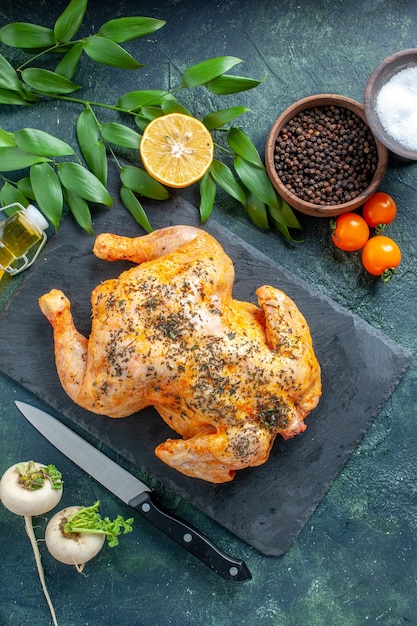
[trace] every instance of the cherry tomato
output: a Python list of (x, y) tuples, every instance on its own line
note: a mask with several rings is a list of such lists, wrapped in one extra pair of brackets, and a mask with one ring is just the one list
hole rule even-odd
[(364, 204), (362, 214), (369, 227), (376, 228), (379, 233), (383, 232), (385, 226), (393, 221), (396, 216), (397, 209), (395, 201), (387, 194), (383, 192), (377, 192), (370, 197)]
[(336, 220), (332, 229), (332, 240), (335, 245), (342, 250), (347, 251), (354, 251), (358, 250), (364, 246), (369, 237), (369, 227), (364, 219), (359, 215), (355, 213), (346, 213), (339, 216)]
[(399, 246), (390, 238), (384, 235), (377, 235), (369, 239), (362, 250), (362, 263), (367, 272), (376, 276), (380, 276), (384, 282), (388, 282), (396, 272), (396, 269), (399, 265), (401, 261), (401, 252)]

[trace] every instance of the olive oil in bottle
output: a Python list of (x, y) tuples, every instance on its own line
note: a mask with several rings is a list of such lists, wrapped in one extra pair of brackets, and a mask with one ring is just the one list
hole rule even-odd
[[(4, 221), (0, 223), (0, 268), (11, 274), (18, 273), (30, 265), (35, 259), (46, 239), (44, 231), (48, 227), (48, 223), (41, 213), (31, 204), (25, 209), (22, 207)], [(25, 256), (33, 249), (36, 244), (38, 244), (37, 248), (31, 261)], [(9, 208), (14, 205), (10, 205), (1, 210)]]
[(0, 224), (0, 267), (4, 272), (6, 269), (12, 262), (16, 260), (12, 252), (5, 246), (1, 240), (2, 230), (3, 224)]

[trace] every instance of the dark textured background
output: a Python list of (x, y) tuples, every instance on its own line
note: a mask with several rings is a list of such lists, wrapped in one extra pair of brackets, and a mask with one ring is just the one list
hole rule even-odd
[[(122, 623), (127, 626), (185, 626), (286, 625), (399, 626), (417, 623), (415, 604), (417, 577), (417, 487), (416, 368), (414, 362), (289, 552), (281, 558), (263, 556), (168, 491), (165, 499), (183, 516), (196, 524), (227, 550), (245, 559), (253, 574), (253, 580), (243, 585), (228, 585), (151, 526), (138, 519), (136, 531), (125, 537), (116, 551), (105, 550), (86, 568), (87, 578), (51, 560), (43, 549), (47, 580), (61, 626)], [(334, 92), (362, 101), (367, 78), (380, 61), (397, 50), (417, 46), (417, 6), (413, 1), (373, 0), (369, 2), (312, 0), (308, 2), (190, 1), (143, 3), (123, 1), (116, 3), (90, 1), (84, 34), (113, 17), (142, 14), (167, 20), (167, 25), (152, 37), (125, 45), (147, 67), (134, 73), (115, 71), (85, 61), (78, 78), (85, 87), (83, 94), (88, 100), (115, 102), (121, 94), (134, 89), (177, 85), (181, 73), (189, 66), (211, 56), (234, 55), (246, 60), (241, 73), (259, 78), (266, 72), (268, 78), (260, 88), (232, 99), (252, 108), (243, 120), (244, 127), (262, 153), (271, 123), (288, 104), (312, 93)], [(398, 217), (389, 230), (404, 251), (401, 271), (388, 286), (364, 276), (355, 262), (338, 253), (330, 246), (327, 221), (301, 216), (305, 241), (301, 246), (286, 243), (279, 235), (257, 231), (232, 200), (220, 196), (213, 216), (223, 225), (415, 354), (416, 346), (416, 226), (415, 221), (417, 165), (391, 164), (381, 187), (397, 200)], [(26, 425), (13, 404), (14, 399), (33, 401), (33, 396), (6, 376), (0, 377), (0, 458), (4, 470), (16, 461), (37, 456), (60, 466), (66, 478), (65, 504), (100, 498), (105, 515), (129, 514), (124, 507), (62, 457)], [(49, 624), (49, 613), (38, 582), (31, 551), (21, 521), (0, 508), (0, 624)], [(74, 104), (49, 102), (29, 109), (1, 107), (0, 126), (13, 131), (24, 126), (39, 127), (74, 143), (74, 123), (80, 109)], [(0, 24), (22, 20), (51, 25), (66, 2), (0, 2)], [(198, 116), (228, 104), (202, 92), (189, 92), (182, 101)], [(4, 305), (20, 280), (2, 279), (0, 293)], [(3, 47), (1, 51), (12, 59), (14, 52)], [(103, 112), (100, 119), (115, 119), (110, 113)], [(183, 195), (193, 202), (192, 189)], [(45, 520), (39, 519), (41, 536)]]

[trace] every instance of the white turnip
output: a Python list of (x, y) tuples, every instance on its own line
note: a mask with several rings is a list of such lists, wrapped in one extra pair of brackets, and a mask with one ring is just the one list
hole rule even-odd
[(62, 496), (62, 483), (61, 476), (54, 466), (46, 466), (32, 461), (28, 461), (11, 466), (3, 475), (0, 482), (0, 498), (4, 506), (13, 513), (23, 516), (37, 516), (49, 512), (58, 504)]
[(40, 554), (36, 538), (33, 530), (32, 517), (46, 513), (53, 509), (61, 499), (63, 483), (60, 472), (52, 465), (47, 466), (33, 461), (19, 463), (9, 468), (3, 475), (0, 481), (0, 498), (4, 506), (13, 513), (24, 517), (26, 530), (31, 543), (43, 591), (49, 607), (54, 624), (57, 626), (55, 612), (46, 586)]
[(123, 532), (124, 534), (131, 531), (133, 518), (125, 520), (120, 515), (112, 522), (107, 517), (103, 519), (98, 512), (99, 504), (98, 500), (94, 505), (87, 507), (74, 506), (65, 508), (54, 515), (48, 523), (45, 535), (46, 546), (54, 558), (65, 564), (74, 565), (79, 573), (83, 570), (85, 563), (97, 555), (103, 546), (106, 538), (110, 547), (117, 545), (118, 541), (117, 537)]
[(84, 564), (97, 555), (103, 546), (106, 538), (104, 534), (89, 534), (78, 532), (65, 532), (64, 526), (69, 517), (80, 511), (82, 507), (76, 506), (72, 506), (64, 509), (55, 514), (49, 522), (46, 529), (45, 538), (46, 545), (49, 551), (55, 559), (65, 564), (74, 565), (78, 571), (82, 571)]

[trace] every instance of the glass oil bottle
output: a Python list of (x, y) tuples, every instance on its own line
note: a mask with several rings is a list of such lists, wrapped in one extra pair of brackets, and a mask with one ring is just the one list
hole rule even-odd
[[(17, 274), (29, 267), (34, 262), (45, 243), (47, 238), (45, 231), (49, 225), (47, 221), (37, 208), (30, 204), (25, 208), (17, 202), (0, 208), (0, 269), (12, 275)], [(9, 216), (5, 212), (15, 207), (18, 209)], [(5, 218), (2, 222), (2, 217), (2, 211)]]

